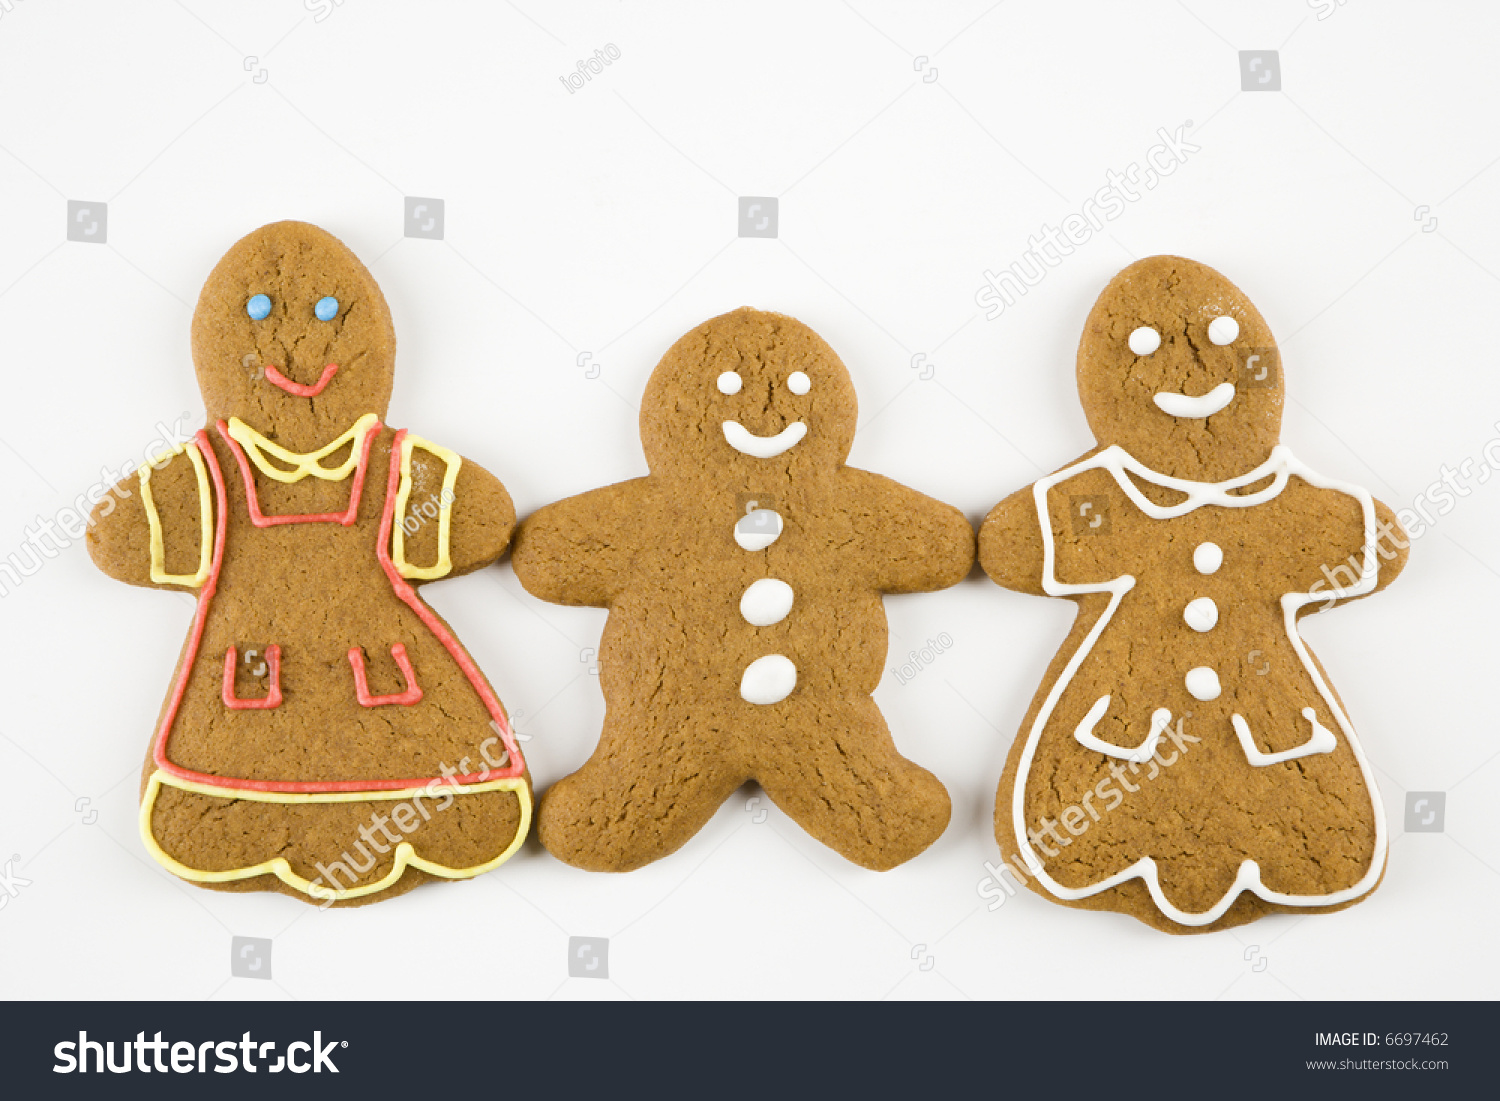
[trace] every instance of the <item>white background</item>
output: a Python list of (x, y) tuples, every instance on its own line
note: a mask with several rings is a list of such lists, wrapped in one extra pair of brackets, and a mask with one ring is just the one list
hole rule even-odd
[[(959, 505), (976, 523), (997, 500), (1092, 446), (1072, 383), (1074, 350), (1087, 309), (1111, 275), (1134, 258), (1171, 251), (1215, 265), (1248, 292), (1279, 336), (1289, 378), (1284, 440), (1323, 474), (1358, 481), (1398, 508), (1500, 434), (1493, 312), (1500, 285), (1500, 72), (1492, 63), (1500, 16), (1494, 4), (1166, 3), (745, 4), (332, 3), (321, 22), (302, 2), (0, 0), (0, 440), (0, 558), (111, 467), (139, 457), (159, 420), (203, 416), (187, 349), (191, 306), (212, 264), (245, 231), (290, 217), (328, 227), (370, 265), (392, 306), (401, 350), (390, 419), (460, 451), (500, 475), (524, 513), (562, 496), (643, 473), (635, 415), (647, 375), (672, 340), (709, 317), (745, 303), (798, 315), (848, 363), (863, 404), (852, 461)], [(115, 584), (75, 544), (1, 601), (0, 864), (31, 884), (0, 892), (0, 994), (33, 997), (1047, 997), (1362, 998), (1494, 996), (1500, 976), (1500, 776), (1493, 690), (1500, 556), (1497, 478), (1474, 488), (1416, 544), (1407, 573), (1388, 592), (1305, 625), (1376, 764), (1394, 839), (1384, 886), (1368, 901), (1332, 917), (1277, 917), (1216, 936), (1166, 937), (1124, 916), (1071, 911), (1024, 892), (992, 912), (981, 896), (996, 781), (1029, 699), (1070, 622), (1071, 605), (1005, 592), (978, 574), (949, 592), (888, 600), (894, 658), (946, 631), (955, 644), (907, 685), (888, 674), (877, 695), (904, 753), (935, 771), (953, 795), (953, 824), (925, 855), (885, 875), (853, 868), (742, 790), (683, 851), (628, 876), (593, 875), (563, 866), (532, 841), (509, 865), (468, 884), (430, 886), (374, 907), (324, 913), (281, 895), (221, 895), (181, 884), (149, 861), (134, 830), (139, 767), (192, 609), (188, 598)], [(604, 711), (588, 662), (605, 614), (533, 601), (506, 565), (426, 588), (516, 714), (539, 790), (587, 759)], [(993, 322), (974, 305), (983, 271), (1017, 260), (1025, 246), (1188, 119), (1198, 152)], [(272, 982), (229, 977), (231, 935), (273, 938)], [(66, 199), (108, 203), (107, 244), (65, 242)], [(737, 195), (779, 197), (778, 239), (737, 238)], [(568, 936), (609, 937), (609, 980), (567, 978)], [(1241, 92), (1239, 49), (1279, 49), (1282, 92)], [(404, 195), (445, 200), (445, 240), (403, 238)], [(1406, 792), (1447, 792), (1445, 833), (1403, 834)], [(608, 43), (621, 58), (574, 93), (558, 79)]]

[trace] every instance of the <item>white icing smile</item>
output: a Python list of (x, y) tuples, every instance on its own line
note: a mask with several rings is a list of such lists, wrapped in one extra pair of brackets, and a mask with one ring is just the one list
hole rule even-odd
[(1191, 397), (1180, 393), (1162, 392), (1155, 394), (1153, 400), (1162, 411), (1174, 417), (1195, 418), (1205, 418), (1222, 410), (1235, 396), (1235, 386), (1226, 381), (1200, 397)]
[(759, 436), (750, 432), (736, 420), (725, 420), (722, 425), (726, 441), (736, 450), (751, 457), (768, 458), (780, 455), (801, 441), (807, 431), (806, 423), (799, 421), (793, 422), (777, 434), (770, 436)]

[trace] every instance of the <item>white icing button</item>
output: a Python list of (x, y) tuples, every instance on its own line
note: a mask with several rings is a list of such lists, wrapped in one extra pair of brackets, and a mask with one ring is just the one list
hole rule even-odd
[(1207, 542), (1200, 544), (1193, 552), (1193, 565), (1198, 572), (1206, 575), (1214, 573), (1220, 568), (1223, 558), (1223, 551), (1214, 542)]
[(789, 659), (779, 654), (774, 654), (761, 657), (750, 664), (744, 671), (740, 689), (741, 696), (748, 702), (759, 705), (769, 705), (777, 703), (786, 698), (793, 690), (796, 684), (796, 668)]
[(1234, 317), (1227, 315), (1221, 315), (1213, 320), (1208, 327), (1208, 335), (1211, 342), (1216, 345), (1223, 346), (1231, 343), (1239, 336), (1239, 325)]
[(794, 593), (790, 585), (778, 579), (764, 578), (756, 581), (745, 590), (740, 602), (740, 610), (744, 619), (752, 625), (760, 627), (772, 625), (782, 620), (790, 611), (794, 601)]
[(810, 379), (803, 371), (796, 371), (791, 374), (787, 381), (787, 386), (792, 393), (799, 396), (807, 394), (810, 389)]
[(742, 380), (736, 371), (726, 371), (717, 378), (717, 387), (722, 394), (729, 395), (737, 394), (742, 386)]
[(1153, 328), (1145, 325), (1134, 330), (1128, 338), (1128, 344), (1131, 351), (1135, 354), (1141, 356), (1149, 355), (1159, 348), (1161, 341), (1160, 334)]
[(778, 513), (769, 509), (754, 509), (741, 518), (735, 525), (734, 536), (736, 543), (743, 549), (750, 551), (760, 551), (771, 545), (781, 535), (783, 528), (782, 519)]
[(1187, 625), (1196, 632), (1207, 632), (1216, 626), (1218, 619), (1218, 610), (1216, 604), (1211, 598), (1202, 597), (1193, 600), (1185, 606), (1183, 617)]
[(1221, 693), (1221, 686), (1215, 670), (1208, 667), (1196, 667), (1188, 672), (1185, 678), (1185, 686), (1193, 697), (1201, 701), (1210, 701), (1216, 699)]

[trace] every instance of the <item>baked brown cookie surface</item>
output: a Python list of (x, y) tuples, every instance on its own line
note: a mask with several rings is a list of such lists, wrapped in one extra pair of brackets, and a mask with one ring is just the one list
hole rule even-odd
[(1361, 488), (1312, 471), (1279, 442), (1284, 389), (1279, 355), (1267, 324), (1240, 290), (1202, 263), (1162, 255), (1132, 264), (1110, 282), (1087, 319), (1077, 361), (1079, 393), (1099, 447), (997, 505), (979, 529), (979, 561), (991, 578), (1008, 589), (1074, 600), (1078, 616), (1030, 706), (1000, 782), (994, 821), (1010, 892), (1015, 881), (1068, 906), (1122, 911), (1169, 933), (1199, 932), (1237, 925), (1271, 912), (1317, 912), (1345, 907), (1372, 892), (1383, 874), (1388, 837), (1374, 777), (1335, 689), (1296, 628), (1300, 617), (1373, 592), (1389, 583), (1405, 564), (1408, 542), (1391, 511)]
[(493, 475), (445, 448), (382, 423), (392, 386), (395, 340), (386, 303), (370, 273), (341, 242), (311, 224), (284, 222), (262, 227), (233, 246), (207, 280), (193, 319), (192, 350), (209, 422), (191, 443), (158, 459), (94, 509), (88, 547), (99, 568), (124, 582), (191, 592), (199, 602), (145, 766), (140, 829), (149, 851), (174, 874), (209, 888), (278, 890), (306, 900), (355, 905), (398, 894), (429, 878), (467, 878), (498, 865), (519, 847), (531, 819), (530, 779), (501, 704), (447, 624), (422, 601), (416, 586), (486, 566), (504, 553), (515, 521), (510, 497)]
[(957, 583), (972, 567), (974, 532), (960, 512), (878, 475), (844, 465), (857, 422), (854, 388), (841, 361), (815, 333), (790, 317), (745, 308), (708, 321), (682, 338), (664, 356), (647, 385), (639, 419), (649, 476), (595, 490), (543, 508), (521, 525), (512, 562), (527, 591), (551, 602), (609, 608), (598, 664), (607, 711), (598, 747), (586, 765), (545, 792), (538, 815), (539, 838), (558, 858), (583, 868), (624, 872), (682, 847), (737, 787), (751, 779), (810, 834), (865, 868), (888, 869), (920, 853), (945, 829), (951, 805), (937, 778), (899, 754), (871, 694), (880, 678), (888, 640), (881, 593), (930, 591)]

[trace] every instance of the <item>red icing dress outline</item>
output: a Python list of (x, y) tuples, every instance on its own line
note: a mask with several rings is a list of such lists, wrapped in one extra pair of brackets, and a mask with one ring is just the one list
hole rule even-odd
[[(214, 488), (215, 520), (214, 544), (210, 572), (201, 589), (186, 649), (153, 742), (152, 757), (156, 767), (174, 779), (218, 789), (284, 793), (325, 794), (344, 792), (382, 792), (422, 788), (434, 783), (452, 787), (520, 777), (526, 765), (511, 727), (495, 695), (464, 648), (397, 570), (389, 553), (395, 501), (400, 478), (400, 452), (406, 430), (399, 430), (392, 441), (387, 493), (377, 537), (376, 555), (396, 595), (415, 612), (455, 661), (481, 699), (504, 746), (507, 764), (503, 767), (447, 777), (359, 781), (268, 781), (227, 777), (186, 769), (171, 762), (166, 753), (170, 734), (198, 654), (210, 605), (220, 576), (227, 529), (227, 493), (223, 473), (205, 430), (199, 430), (193, 439), (206, 461)], [(329, 520), (352, 525), (370, 443), (382, 426), (377, 422), (367, 437), (347, 520), (337, 514), (303, 517), (310, 521)], [(244, 452), (228, 435), (226, 426), (220, 421), (218, 428), (230, 447), (251, 490), (250, 501), (254, 502), (253, 481)], [(261, 526), (288, 521), (288, 517), (264, 517)], [(252, 504), (252, 522), (259, 505)]]

